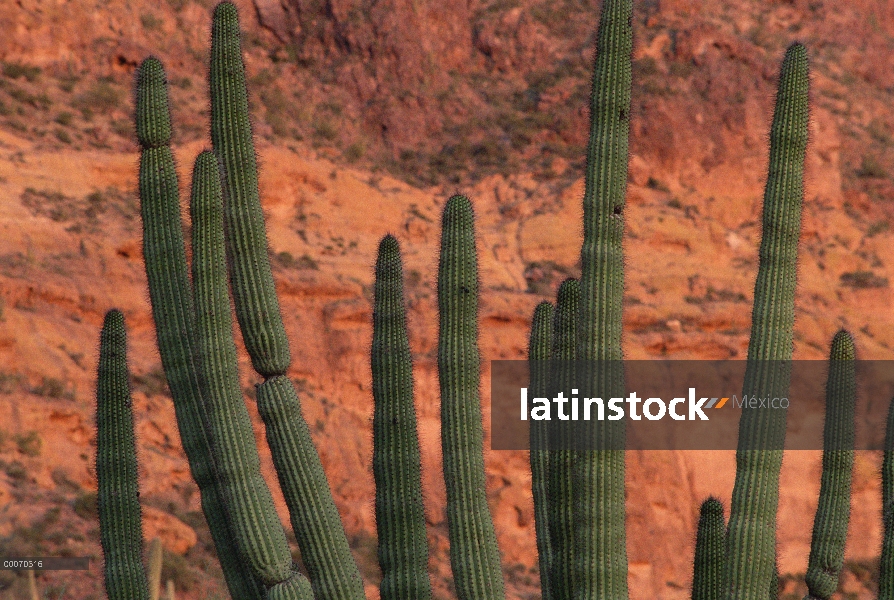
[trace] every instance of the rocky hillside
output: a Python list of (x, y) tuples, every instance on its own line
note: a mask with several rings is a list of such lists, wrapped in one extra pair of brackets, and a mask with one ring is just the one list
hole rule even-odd
[[(299, 383), (305, 410), (371, 598), (378, 597), (371, 455), (370, 341), (372, 268), (379, 238), (394, 232), (404, 251), (433, 573), (439, 598), (452, 597), (440, 461), (437, 385), (435, 287), (440, 208), (455, 190), (468, 194), (476, 205), (482, 288), (480, 337), (486, 377), (493, 358), (523, 358), (532, 309), (579, 269), (580, 221), (589, 78), (599, 4), (521, 0), (362, 3), (351, 0), (239, 0), (274, 272), (293, 351), (292, 379)], [(20, 0), (0, 4), (0, 294), (0, 556), (91, 555), (91, 571), (41, 573), (37, 584), (51, 598), (104, 598), (95, 499), (93, 395), (99, 329), (106, 309), (121, 308), (129, 326), (145, 536), (162, 538), (166, 551), (164, 577), (175, 580), (179, 598), (221, 598), (224, 590), (179, 438), (157, 351), (141, 255), (131, 91), (136, 65), (154, 53), (168, 68), (183, 192), (195, 154), (208, 145), (206, 76), (212, 0), (68, 2)], [(890, 250), (894, 189), (894, 7), (884, 0), (755, 2), (648, 0), (635, 4), (635, 58), (626, 246), (625, 353), (628, 358), (744, 358), (747, 348), (774, 88), (784, 48), (796, 38), (807, 45), (812, 61), (812, 110), (797, 303), (795, 359), (822, 359), (837, 328), (854, 332), (861, 358), (888, 359), (894, 351)], [(692, 546), (699, 502), (711, 493), (729, 501), (735, 460), (731, 452), (631, 452), (628, 456), (628, 546), (631, 598), (686, 598), (690, 586)], [(527, 453), (487, 452), (488, 485), (510, 598), (539, 597)], [(801, 596), (821, 466), (816, 452), (789, 452), (783, 467), (779, 524), (779, 562), (784, 595)], [(844, 595), (870, 598), (880, 542), (879, 456), (866, 452), (858, 454)], [(0, 570), (0, 597), (25, 598), (25, 574)], [(255, 378), (243, 355), (243, 383), (249, 398)], [(265, 449), (263, 427), (250, 400), (258, 444)], [(261, 452), (267, 480), (276, 488), (269, 452)], [(485, 384), (485, 424), (491, 418)]]

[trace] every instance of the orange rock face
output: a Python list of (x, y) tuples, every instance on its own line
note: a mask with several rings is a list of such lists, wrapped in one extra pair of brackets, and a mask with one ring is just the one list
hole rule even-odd
[[(83, 15), (64, 3), (34, 0), (0, 6), (2, 75), (0, 91), (0, 556), (92, 555), (90, 572), (40, 574), (41, 589), (68, 584), (67, 597), (102, 597), (101, 557), (95, 512), (94, 393), (99, 331), (105, 311), (117, 306), (127, 319), (146, 537), (160, 536), (170, 557), (164, 576), (175, 579), (179, 598), (206, 598), (223, 589), (161, 371), (143, 267), (136, 181), (138, 155), (127, 128), (129, 79), (138, 61), (153, 51), (168, 65), (178, 133), (176, 159), (184, 167), (206, 146), (201, 53), (208, 43), (208, 3), (111, 2)], [(853, 332), (861, 359), (888, 359), (893, 345), (889, 258), (894, 116), (884, 98), (891, 84), (888, 6), (880, 0), (827, 10), (821, 3), (713, 3), (707, 8), (682, 0), (644, 4), (638, 17), (626, 231), (624, 353), (627, 358), (743, 359), (747, 351), (775, 77), (785, 44), (796, 36), (813, 48), (812, 107), (795, 322), (795, 359), (821, 360), (840, 326)], [(289, 138), (312, 114), (273, 111), (270, 96), (255, 96), (262, 196), (277, 287), (294, 360), (290, 369), (371, 598), (377, 598), (369, 356), (375, 247), (386, 232), (398, 237), (403, 253), (433, 579), (439, 598), (452, 596), (440, 451), (436, 358), (436, 273), (441, 206), (458, 185), (475, 205), (481, 284), (480, 320), (485, 428), (490, 426), (489, 361), (525, 358), (530, 317), (538, 301), (553, 300), (561, 279), (579, 274), (583, 177), (581, 160), (551, 153), (585, 141), (587, 112), (583, 105), (563, 122), (569, 131), (534, 133), (506, 173), (483, 168), (456, 184), (447, 173), (432, 187), (415, 186), (363, 162), (351, 163), (341, 137)], [(562, 56), (590, 57), (593, 43), (556, 34), (557, 26), (533, 5), (487, 12), (476, 3), (423, 8), (398, 2), (400, 19), (378, 39), (351, 20), (351, 2), (334, 5), (335, 16), (313, 37), (302, 36), (315, 21), (296, 21), (295, 4), (239, 2), (249, 39), (245, 57), (254, 93), (299, 75), (276, 65), (296, 34), (307, 59), (345, 55), (335, 78), (348, 122), (370, 101), (389, 133), (366, 133), (371, 155), (386, 156), (406, 146), (449, 135), (448, 118), (471, 119), (477, 107), (449, 112), (449, 89), (468, 94), (466, 75), (518, 82)], [(699, 503), (713, 494), (729, 505), (735, 465), (733, 452), (636, 451), (627, 455), (627, 546), (631, 598), (688, 598)], [(487, 487), (511, 599), (539, 594), (528, 453), (486, 451)], [(819, 484), (820, 453), (795, 451), (785, 455), (780, 490), (778, 561), (785, 593), (801, 593)], [(879, 455), (859, 452), (855, 465), (848, 561), (868, 564), (880, 553)], [(569, 89), (587, 80), (569, 76), (539, 90), (531, 113), (544, 115), (576, 100)], [(289, 523), (256, 409), (248, 399), (264, 470), (284, 523)], [(844, 577), (845, 593), (873, 595), (857, 569)], [(0, 588), (23, 594), (24, 576), (0, 572)], [(258, 382), (244, 353), (239, 356), (243, 388)], [(9, 64), (43, 69), (33, 82)], [(372, 13), (359, 21), (377, 26), (386, 17)], [(400, 87), (420, 90), (416, 99), (399, 96)], [(189, 174), (181, 168), (184, 198)], [(365, 70), (361, 56), (377, 63)]]

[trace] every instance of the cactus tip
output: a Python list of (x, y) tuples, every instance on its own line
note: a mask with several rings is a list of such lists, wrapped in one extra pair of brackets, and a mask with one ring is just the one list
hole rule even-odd
[(709, 496), (701, 505), (701, 513), (705, 515), (723, 515), (724, 511), (724, 508), (721, 500), (713, 496)]
[(841, 328), (835, 335), (832, 342), (830, 356), (830, 360), (855, 360), (856, 356), (855, 342), (852, 335), (846, 330)]
[(385, 236), (382, 239), (379, 246), (379, 253), (390, 252), (399, 252), (399, 243), (395, 236), (389, 233)]

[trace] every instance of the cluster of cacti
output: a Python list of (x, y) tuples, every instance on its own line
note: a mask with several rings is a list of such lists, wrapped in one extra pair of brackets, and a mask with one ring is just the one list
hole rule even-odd
[[(237, 599), (288, 598), (350, 599), (364, 597), (363, 586), (293, 385), (285, 375), (291, 359), (268, 260), (235, 6), (225, 2), (214, 10), (211, 57), (211, 125), (213, 148), (196, 159), (192, 188), (192, 278), (189, 274), (181, 225), (164, 70), (154, 57), (139, 66), (136, 129), (141, 148), (140, 183), (145, 261), (160, 353), (175, 405), (178, 427), (231, 595)], [(578, 359), (594, 364), (582, 386), (615, 396), (623, 396), (624, 376), (621, 366), (624, 204), (627, 173), (632, 37), (632, 0), (604, 0), (598, 33), (587, 162), (581, 279), (563, 282), (555, 309), (547, 302), (536, 307), (531, 331), (532, 391), (565, 386), (577, 374), (560, 367)], [(504, 598), (500, 559), (485, 491), (477, 336), (478, 278), (473, 212), (468, 198), (454, 195), (444, 208), (438, 282), (439, 337), (438, 352), (443, 452), (451, 562), (458, 598)], [(623, 420), (581, 432), (599, 441), (595, 448), (567, 449), (560, 438), (569, 432), (538, 423), (531, 427), (531, 462), (537, 544), (544, 599), (627, 598)], [(383, 598), (431, 598), (411, 360), (402, 290), (402, 264), (397, 239), (387, 235), (380, 244), (376, 268), (371, 359), (375, 407), (373, 465)], [(744, 395), (759, 391), (783, 396), (789, 386), (795, 280), (807, 122), (807, 50), (794, 43), (783, 63), (771, 136), (769, 176), (764, 200), (763, 231)], [(725, 525), (722, 505), (710, 498), (702, 507), (695, 557), (693, 599), (775, 597), (775, 529), (781, 449), (785, 430), (785, 411), (744, 411), (730, 521)], [(137, 598), (149, 595), (141, 560), (142, 547), (131, 409), (127, 383), (123, 316), (112, 310), (103, 329), (98, 392), (98, 447), (99, 503), (107, 588), (110, 597)], [(854, 352), (851, 337), (842, 331), (832, 343), (822, 487), (807, 578), (811, 596), (826, 599), (836, 588), (847, 527), (853, 440)], [(241, 332), (255, 370), (264, 377), (256, 399), (309, 580), (297, 571), (261, 471), (249, 419), (239, 388), (229, 303), (229, 280)], [(894, 569), (884, 566), (891, 555), (894, 427), (890, 428), (885, 461), (885, 532), (883, 597), (894, 596)]]

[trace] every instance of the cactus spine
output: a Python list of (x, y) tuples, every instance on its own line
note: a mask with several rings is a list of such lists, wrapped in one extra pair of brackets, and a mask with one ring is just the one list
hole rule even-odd
[[(788, 394), (792, 348), (797, 253), (803, 192), (803, 170), (808, 121), (808, 66), (806, 48), (794, 43), (787, 49), (781, 72), (771, 133), (770, 164), (764, 199), (762, 239), (743, 396), (752, 395), (784, 397)], [(785, 432), (785, 409), (754, 409), (743, 411), (740, 423), (736, 473), (728, 535), (728, 592), (734, 600), (764, 600), (774, 578), (779, 475)]]
[(396, 239), (390, 235), (381, 240), (376, 261), (371, 365), (375, 408), (373, 424), (373, 467), (376, 489), (376, 520), (378, 531), (378, 554), (383, 576), (380, 588), (382, 600), (403, 599), (407, 600), (431, 598), (432, 594), (428, 570), (428, 551), (421, 484), (421, 466), (413, 392), (412, 364), (403, 298), (402, 267), (399, 245)]
[(438, 367), (441, 401), (443, 466), (447, 497), (447, 511), (451, 560), (457, 594), (460, 600), (497, 599), (505, 597), (495, 532), (486, 497), (483, 452), (483, 432), (479, 391), (480, 361), (477, 341), (478, 277), (472, 205), (466, 197), (457, 195), (449, 199), (443, 213), (441, 246), (437, 286), (439, 318)]
[(106, 314), (101, 334), (97, 394), (97, 454), (98, 504), (106, 590), (111, 600), (149, 600), (149, 588), (142, 560), (143, 545), (132, 407), (126, 358), (126, 334), (123, 314), (115, 309)]

